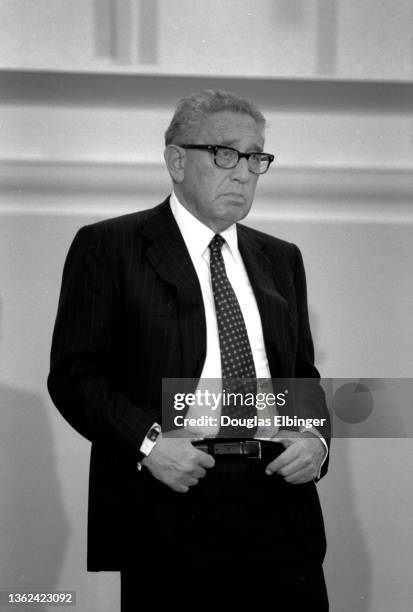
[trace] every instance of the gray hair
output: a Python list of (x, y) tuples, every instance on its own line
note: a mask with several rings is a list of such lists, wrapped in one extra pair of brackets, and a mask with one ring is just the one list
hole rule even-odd
[(165, 146), (177, 142), (184, 143), (186, 138), (192, 137), (194, 132), (199, 130), (207, 115), (222, 111), (228, 111), (238, 113), (249, 114), (263, 131), (267, 122), (260, 110), (251, 102), (241, 97), (234, 93), (221, 90), (214, 90), (206, 89), (200, 92), (192, 94), (178, 101), (173, 117), (170, 124), (165, 133)]

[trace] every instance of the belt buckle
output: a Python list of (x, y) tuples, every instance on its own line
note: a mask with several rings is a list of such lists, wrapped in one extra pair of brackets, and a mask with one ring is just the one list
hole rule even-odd
[[(250, 459), (261, 459), (262, 455), (262, 451), (261, 442), (258, 440), (248, 440), (240, 443), (242, 449), (240, 453), (246, 455)], [(252, 451), (251, 454), (248, 450)]]

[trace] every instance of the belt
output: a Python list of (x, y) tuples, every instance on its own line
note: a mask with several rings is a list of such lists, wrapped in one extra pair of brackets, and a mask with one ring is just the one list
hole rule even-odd
[(262, 455), (262, 442), (258, 440), (220, 441), (211, 441), (207, 440), (199, 443), (195, 442), (194, 445), (196, 448), (214, 456), (236, 456), (254, 459), (261, 459)]

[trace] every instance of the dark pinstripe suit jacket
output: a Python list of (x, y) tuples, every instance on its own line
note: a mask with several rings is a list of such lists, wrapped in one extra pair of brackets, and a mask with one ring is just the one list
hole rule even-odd
[[(161, 378), (199, 378), (206, 354), (206, 325), (201, 291), (196, 273), (167, 200), (155, 208), (83, 227), (75, 237), (66, 260), (52, 347), (51, 366), (48, 385), (51, 396), (58, 409), (73, 427), (92, 442), (89, 499), (88, 548), (88, 569), (118, 570), (126, 555), (125, 542), (133, 540), (132, 531), (145, 524), (143, 494), (140, 490), (136, 468), (137, 449), (152, 423), (161, 419)], [(273, 377), (319, 377), (314, 362), (313, 347), (308, 320), (305, 278), (301, 255), (296, 246), (244, 226), (238, 225), (239, 248), (252, 285), (260, 312), (270, 370)], [(313, 402), (313, 415), (325, 416), (323, 401)]]

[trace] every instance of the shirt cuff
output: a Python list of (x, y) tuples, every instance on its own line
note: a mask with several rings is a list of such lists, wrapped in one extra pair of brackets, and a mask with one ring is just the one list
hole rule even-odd
[(317, 476), (317, 479), (321, 478), (320, 477), (322, 468), (328, 456), (329, 451), (327, 443), (323, 436), (320, 433), (316, 428), (307, 428), (303, 427), (300, 429), (300, 433), (305, 432), (309, 432), (311, 433), (321, 441), (325, 448), (325, 454), (320, 466)]

